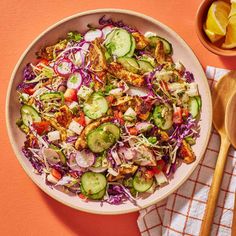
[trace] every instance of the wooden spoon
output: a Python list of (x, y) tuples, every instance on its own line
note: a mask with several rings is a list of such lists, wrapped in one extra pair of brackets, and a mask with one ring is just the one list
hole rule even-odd
[[(226, 108), (226, 114), (225, 125), (227, 134), (230, 141), (232, 145), (236, 148), (236, 130), (235, 126), (236, 122), (235, 118), (236, 116), (236, 91), (230, 98)], [(232, 236), (236, 236), (236, 193), (235, 191), (234, 208), (232, 225)]]
[(200, 234), (202, 236), (206, 236), (210, 235), (212, 223), (213, 223), (214, 214), (217, 202), (225, 165), (227, 156), (228, 150), (230, 146), (230, 142), (226, 132), (225, 125), (225, 117), (226, 107), (229, 99), (236, 90), (236, 71), (231, 71), (220, 79), (220, 80), (216, 85), (213, 90), (212, 96), (213, 98), (213, 123), (215, 128), (218, 132), (220, 136), (221, 140), (220, 151), (217, 160), (211, 186), (208, 197), (207, 203)]

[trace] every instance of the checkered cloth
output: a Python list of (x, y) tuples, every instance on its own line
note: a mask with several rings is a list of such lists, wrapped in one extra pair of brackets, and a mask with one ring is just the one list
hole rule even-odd
[[(140, 211), (140, 214), (137, 222), (142, 236), (174, 236), (185, 235), (198, 236), (199, 234), (210, 187), (219, 150), (220, 144), (220, 139), (215, 130), (212, 130), (209, 144), (204, 157), (191, 176), (179, 189), (166, 199), (154, 205)], [(234, 197), (236, 182), (236, 151), (231, 148), (229, 152), (225, 169), (217, 206), (211, 233), (212, 236), (227, 236), (231, 235), (231, 228), (233, 215)], [(206, 72), (210, 87), (225, 74), (229, 71), (208, 66)]]

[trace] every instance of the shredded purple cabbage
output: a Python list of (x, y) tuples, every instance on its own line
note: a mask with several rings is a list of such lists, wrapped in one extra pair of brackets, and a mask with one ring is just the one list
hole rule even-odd
[(136, 32), (138, 32), (138, 30), (127, 25), (122, 22), (124, 21), (119, 20), (121, 21), (113, 21), (111, 18), (105, 19), (106, 16), (105, 15), (103, 16), (99, 19), (99, 24), (102, 25), (114, 25), (112, 26), (122, 28), (124, 29), (131, 33)]
[(184, 78), (185, 78), (187, 83), (191, 83), (195, 81), (194, 75), (190, 72), (189, 71), (185, 71)]
[(31, 66), (29, 62), (25, 67), (23, 71), (23, 79), (27, 81), (33, 80), (36, 76), (33, 71)]
[(67, 143), (74, 143), (77, 139), (79, 137), (75, 136), (69, 136), (66, 140)]
[(28, 149), (24, 147), (22, 148), (22, 152), (24, 155), (30, 162), (35, 170), (38, 170), (36, 171), (40, 174), (42, 174), (43, 170), (43, 168), (45, 168), (44, 162), (43, 164), (39, 159), (35, 157), (33, 153)]

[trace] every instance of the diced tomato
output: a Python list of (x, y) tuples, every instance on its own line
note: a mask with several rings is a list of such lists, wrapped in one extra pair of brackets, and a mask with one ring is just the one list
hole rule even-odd
[(77, 101), (77, 91), (74, 89), (70, 89), (68, 87), (64, 94), (64, 97), (66, 102), (70, 102)]
[(182, 116), (188, 117), (189, 113), (188, 109), (184, 108), (186, 109), (182, 109)]
[(36, 130), (37, 134), (41, 135), (48, 131), (49, 131), (50, 123), (47, 121), (41, 121), (39, 122), (34, 122), (32, 125), (35, 130)]
[(83, 194), (81, 193), (77, 196), (80, 196), (78, 197), (85, 201), (87, 201), (87, 197)]
[(49, 61), (47, 59), (43, 58), (41, 59), (40, 59), (37, 65), (38, 68), (41, 69), (42, 69), (42, 66), (38, 64), (42, 64), (47, 65), (49, 64)]
[(34, 88), (25, 88), (24, 87), (23, 92), (30, 95), (34, 94), (35, 90)]
[(154, 174), (159, 174), (163, 169), (166, 165), (165, 161), (163, 160), (158, 160), (157, 163), (157, 165), (151, 168), (151, 172), (152, 170)]
[(55, 169), (52, 169), (51, 173), (53, 176), (54, 177), (59, 180), (62, 178), (61, 173)]
[(138, 134), (138, 130), (134, 127), (130, 127), (132, 128), (128, 128), (129, 133), (132, 135), (133, 135), (137, 136)]
[(80, 125), (85, 126), (86, 126), (85, 116), (86, 115), (82, 112), (81, 111), (79, 117), (74, 118), (74, 120), (80, 124)]
[(114, 100), (116, 98), (112, 95), (110, 95), (106, 97), (106, 99), (110, 105)]
[(146, 170), (145, 173), (145, 177), (149, 179), (153, 177), (155, 174), (155, 173), (152, 169), (150, 170)]
[(123, 125), (125, 122), (124, 121), (122, 112), (115, 110), (114, 113), (115, 120), (116, 118), (120, 124)]
[(182, 109), (180, 107), (176, 107), (174, 110), (173, 117), (173, 122), (176, 124), (181, 124), (183, 122), (182, 117)]

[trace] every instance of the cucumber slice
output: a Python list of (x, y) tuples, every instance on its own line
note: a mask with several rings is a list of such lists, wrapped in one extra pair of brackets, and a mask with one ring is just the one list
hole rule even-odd
[(151, 67), (155, 67), (156, 65), (155, 57), (154, 59), (152, 56), (145, 54), (141, 56), (140, 60), (148, 62), (153, 66)]
[(83, 110), (86, 116), (92, 119), (97, 119), (101, 117), (107, 112), (108, 108), (108, 104), (105, 98), (101, 95), (97, 93), (93, 93), (89, 98), (84, 104)]
[(100, 153), (104, 151), (110, 147), (114, 144), (116, 140), (112, 133), (106, 132), (97, 129), (92, 131), (87, 135), (87, 143), (90, 150), (95, 153)]
[(138, 61), (137, 61), (139, 65), (140, 69), (140, 73), (143, 74), (147, 72), (151, 72), (153, 69), (152, 65), (148, 61), (140, 60)]
[(124, 57), (120, 57), (122, 58), (118, 58), (117, 62), (119, 62), (124, 68), (133, 73), (138, 73), (139, 69), (139, 65), (135, 59), (134, 58)]
[(40, 96), (40, 100), (43, 101), (48, 101), (50, 100), (61, 99), (63, 102), (64, 98), (64, 97), (62, 93), (60, 92), (48, 92), (46, 93), (45, 93)]
[(80, 187), (82, 193), (90, 199), (95, 200), (99, 200), (103, 198), (106, 192), (106, 188), (95, 194), (88, 194), (84, 189), (82, 185)]
[(148, 38), (150, 43), (151, 47), (156, 47), (157, 42), (158, 40), (162, 41), (164, 46), (164, 50), (166, 54), (172, 54), (172, 44), (170, 42), (163, 38), (158, 36), (152, 36)]
[(56, 151), (58, 154), (60, 158), (61, 163), (64, 165), (66, 164), (66, 157), (64, 153), (56, 146), (52, 144), (50, 144), (49, 147)]
[(170, 107), (162, 104), (155, 107), (153, 114), (154, 124), (155, 122), (156, 126), (164, 130), (167, 130), (171, 128), (173, 123), (172, 118), (173, 114)]
[(106, 178), (103, 174), (99, 173), (87, 172), (83, 174), (81, 178), (81, 184), (84, 191), (89, 195), (91, 195), (96, 194), (100, 192), (106, 188), (107, 182)]
[(21, 108), (20, 112), (21, 114), (22, 120), (24, 124), (24, 125), (28, 126), (32, 123), (35, 122), (39, 122), (41, 121), (41, 117), (40, 117), (38, 112), (31, 106), (27, 105), (23, 105)]
[(200, 108), (197, 100), (196, 97), (191, 97), (189, 100), (188, 107), (189, 111), (193, 118), (197, 117), (197, 116), (199, 113)]
[(123, 29), (116, 29), (114, 30), (108, 34), (105, 40), (105, 46), (110, 54), (114, 55), (118, 57), (122, 57), (129, 53), (132, 47), (132, 37), (130, 33)]
[(145, 192), (152, 187), (154, 179), (152, 178), (154, 177), (150, 178), (144, 178), (146, 177), (142, 176), (142, 172), (138, 171), (135, 176), (133, 180), (133, 186), (136, 191), (141, 192)]
[(200, 96), (197, 96), (195, 97), (197, 101), (199, 106), (199, 111), (201, 109), (202, 105), (202, 101)]
[(110, 133), (114, 136), (116, 141), (120, 138), (120, 131), (119, 126), (118, 128), (115, 124), (108, 122), (109, 123), (105, 123), (101, 125), (97, 128), (97, 130), (101, 130), (101, 131)]
[(131, 42), (132, 42), (130, 50), (125, 56), (127, 57), (131, 57), (135, 54), (134, 53), (136, 47), (136, 43), (134, 38), (131, 34)]

